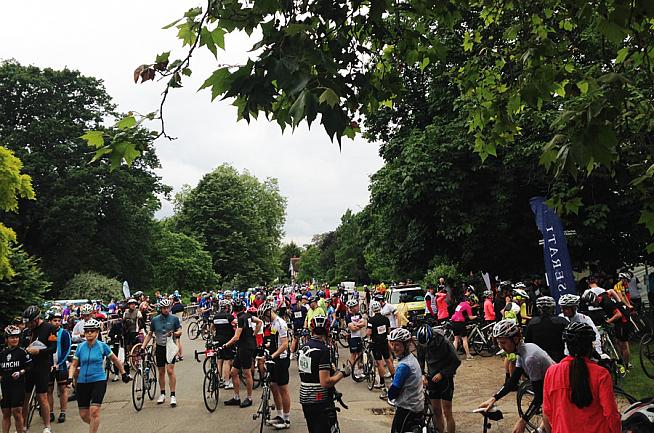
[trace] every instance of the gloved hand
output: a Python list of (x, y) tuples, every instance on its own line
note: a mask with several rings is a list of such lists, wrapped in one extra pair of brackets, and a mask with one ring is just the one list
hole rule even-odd
[(126, 372), (122, 374), (122, 381), (125, 383), (127, 383), (131, 381), (131, 378), (128, 373), (126, 373)]
[(73, 378), (71, 378), (69, 377), (66, 381), (67, 386), (70, 386), (73, 382)]
[(341, 373), (342, 373), (344, 378), (346, 378), (350, 376), (352, 372), (352, 370), (351, 366), (349, 362), (345, 362), (347, 363), (343, 364), (343, 368), (341, 369)]

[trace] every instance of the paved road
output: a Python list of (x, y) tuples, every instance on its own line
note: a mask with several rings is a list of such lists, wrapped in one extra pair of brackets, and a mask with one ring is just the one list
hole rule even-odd
[[(176, 366), (178, 380), (177, 389), (178, 407), (172, 408), (167, 404), (159, 406), (154, 402), (147, 401), (139, 414), (134, 410), (131, 400), (131, 384), (109, 383), (102, 410), (100, 432), (176, 433), (241, 432), (258, 432), (258, 421), (253, 421), (252, 416), (259, 402), (260, 390), (255, 390), (253, 407), (242, 409), (220, 405), (213, 415), (207, 412), (202, 401), (202, 367), (192, 359), (193, 349), (203, 349), (202, 341), (189, 341), (185, 336), (183, 341), (186, 360)], [(471, 413), (477, 404), (492, 394), (499, 386), (503, 378), (500, 358), (477, 359), (463, 362), (458, 372), (454, 402), (458, 433), (471, 433), (481, 431), (481, 416)], [(386, 414), (392, 408), (378, 398), (378, 389), (370, 393), (364, 383), (357, 384), (348, 378), (337, 385), (350, 409), (340, 411), (339, 418), (342, 432), (379, 433), (390, 431), (392, 415)], [(306, 425), (299, 402), (299, 382), (295, 363), (291, 363), (292, 426), (289, 432), (306, 432)], [(76, 403), (71, 402), (68, 412), (68, 419), (65, 424), (53, 424), (53, 433), (85, 433), (89, 429), (78, 416)], [(511, 394), (499, 403), (509, 418), (494, 425), (491, 431), (495, 433), (510, 432), (515, 418), (515, 394)], [(42, 428), (41, 420), (35, 420), (30, 432), (40, 432)], [(220, 401), (231, 398), (231, 391), (221, 390)], [(268, 427), (268, 431), (275, 431), (274, 427)], [(342, 351), (342, 360), (347, 352)], [(373, 412), (382, 412), (379, 416)]]

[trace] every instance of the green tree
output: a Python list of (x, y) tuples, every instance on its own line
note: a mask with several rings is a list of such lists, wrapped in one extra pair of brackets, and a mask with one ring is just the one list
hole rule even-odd
[(66, 299), (84, 299), (95, 300), (99, 299), (106, 302), (112, 299), (123, 299), (122, 287), (122, 283), (116, 279), (107, 277), (98, 273), (85, 271), (77, 274), (66, 283), (59, 296)]
[(324, 275), (320, 263), (320, 257), (321, 253), (319, 248), (315, 245), (308, 245), (300, 257), (299, 271), (298, 274), (297, 281), (302, 282), (313, 280), (320, 281), (324, 281)]
[(292, 241), (288, 243), (281, 246), (280, 263), (279, 267), (280, 271), (280, 278), (285, 281), (290, 281), (289, 267), (290, 263), (290, 259), (293, 257), (300, 257), (303, 251), (302, 247), (299, 246)]
[[(126, 279), (136, 286), (148, 286), (151, 269), (149, 259), (152, 229), (152, 217), (160, 205), (157, 195), (168, 191), (154, 171), (160, 164), (152, 147), (136, 155), (131, 168), (120, 166), (111, 171), (111, 160), (101, 160), (90, 164), (89, 147), (80, 137), (86, 129), (99, 126), (104, 118), (114, 116), (114, 107), (100, 80), (83, 76), (77, 71), (42, 69), (32, 66), (23, 66), (15, 62), (0, 63), (0, 144), (12, 150), (23, 161), (24, 171), (32, 177), (38, 201), (23, 200), (19, 203), (20, 215), (7, 214), (3, 217), (14, 230), (28, 252), (41, 258), (44, 271), (58, 289), (75, 274), (83, 270), (92, 270)], [(151, 134), (140, 129), (134, 132), (144, 144), (151, 140)]]
[(367, 240), (364, 236), (364, 225), (367, 221), (364, 219), (367, 215), (363, 212), (355, 214), (348, 209), (341, 218), (341, 223), (335, 232), (337, 241), (335, 253), (335, 276), (337, 281), (352, 280), (358, 283), (366, 283), (370, 280), (366, 266), (364, 255), (364, 251), (367, 244)]
[(213, 269), (213, 264), (211, 256), (197, 240), (182, 233), (175, 233), (160, 225), (156, 230), (153, 240), (152, 264), (153, 268), (153, 287), (168, 292), (176, 290), (195, 293), (199, 291), (213, 289), (217, 283), (218, 279)]
[(212, 256), (214, 270), (220, 277), (222, 283), (234, 284), (240, 287), (272, 281), (279, 275), (279, 245), (283, 231), (286, 199), (280, 195), (276, 179), (267, 179), (262, 182), (248, 172), (240, 173), (230, 165), (222, 165), (203, 177), (195, 188), (188, 193), (176, 217), (178, 229), (182, 232), (195, 237), (203, 243)]
[(10, 277), (0, 280), (0, 323), (4, 326), (10, 323), (11, 319), (22, 314), (25, 308), (30, 305), (41, 305), (51, 285), (45, 278), (39, 267), (37, 259), (28, 255), (21, 246), (12, 246), (10, 250), (9, 259), (9, 263), (14, 274)]

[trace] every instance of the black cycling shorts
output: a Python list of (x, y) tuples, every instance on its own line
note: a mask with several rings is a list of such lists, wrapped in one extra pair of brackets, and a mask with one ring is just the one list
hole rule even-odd
[(68, 373), (68, 369), (59, 369), (55, 370), (50, 373), (50, 377), (49, 386), (53, 386), (55, 381), (56, 381), (58, 385), (65, 385), (67, 381), (69, 376)]
[(415, 431), (416, 428), (422, 427), (423, 417), (424, 416), (422, 412), (413, 412), (403, 408), (398, 407), (396, 410), (391, 429), (391, 433), (401, 433)]
[(139, 333), (137, 332), (128, 332), (125, 336), (125, 343), (126, 347), (132, 346), (138, 343), (138, 337)]
[(290, 360), (288, 357), (284, 359), (274, 359), (274, 364), (267, 363), (267, 367), (269, 368), (270, 382), (275, 383), (280, 386), (287, 385), (289, 382), (289, 374)]
[(22, 378), (16, 381), (10, 378), (9, 377), (10, 382), (4, 383), (1, 384), (2, 398), (0, 401), (0, 408), (4, 409), (17, 408), (22, 407), (26, 396), (25, 385), (25, 380)]
[(247, 369), (252, 367), (252, 365), (255, 355), (256, 349), (238, 348), (232, 364), (234, 368), (239, 369), (243, 368)]
[(390, 359), (390, 355), (389, 351), (388, 344), (383, 344), (386, 342), (375, 342), (373, 346), (373, 351), (372, 349), (374, 359), (377, 361)]
[(454, 392), (454, 377), (445, 377), (439, 381), (440, 382), (435, 383), (430, 380), (427, 386), (428, 395), (430, 400), (441, 400), (452, 401)]
[(467, 337), (467, 333), (466, 324), (465, 322), (456, 322), (452, 321), (451, 323), (453, 334), (454, 336)]
[(625, 323), (621, 322), (615, 322), (615, 326), (614, 328), (616, 339), (619, 341), (625, 342), (629, 341), (630, 326), (629, 322)]
[(34, 367), (26, 373), (26, 393), (31, 393), (32, 389), (35, 388), (37, 394), (47, 393), (50, 376), (50, 368), (37, 366), (38, 367)]
[(155, 345), (155, 358), (156, 366), (159, 367), (164, 367), (168, 364), (175, 364), (177, 358), (173, 358), (172, 362), (169, 363), (167, 360), (166, 351), (166, 346)]
[(333, 402), (327, 402), (329, 403), (309, 404), (303, 404), (302, 407), (304, 415), (307, 425), (308, 433), (340, 433), (337, 418), (337, 413)]
[(76, 390), (76, 395), (78, 406), (81, 409), (89, 408), (91, 406), (101, 406), (104, 396), (106, 392), (107, 384), (106, 380), (86, 383), (77, 383)]
[(350, 353), (361, 353), (363, 349), (362, 338), (360, 337), (350, 337), (349, 342), (349, 347)]

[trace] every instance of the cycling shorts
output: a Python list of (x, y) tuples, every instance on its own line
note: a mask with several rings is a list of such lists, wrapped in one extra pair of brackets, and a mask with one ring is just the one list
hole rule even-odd
[(452, 321), (451, 324), (454, 337), (455, 336), (463, 337), (467, 337), (467, 333), (466, 324), (465, 322), (458, 322)]
[(630, 326), (629, 322), (625, 323), (621, 322), (615, 322), (614, 327), (615, 335), (617, 340), (620, 341), (625, 342), (629, 341)]
[(175, 364), (177, 358), (173, 358), (172, 362), (169, 363), (167, 359), (166, 348), (166, 346), (155, 345), (155, 358), (156, 366), (160, 368), (160, 367), (164, 367), (168, 364)]
[(374, 359), (377, 361), (390, 359), (390, 355), (389, 351), (388, 344), (384, 344), (381, 342), (376, 342), (373, 344), (373, 348), (372, 350)]
[(86, 383), (77, 383), (76, 390), (76, 396), (79, 409), (88, 408), (91, 406), (101, 406), (106, 392), (107, 384), (106, 380)]
[(338, 424), (336, 408), (333, 402), (327, 402), (329, 403), (309, 404), (303, 404), (302, 407), (305, 419), (307, 423), (307, 428), (309, 433), (341, 433)]
[(50, 372), (49, 367), (36, 367), (28, 371), (26, 375), (26, 393), (31, 393), (32, 389), (35, 388), (37, 394), (47, 393), (50, 376)]
[(53, 386), (55, 381), (56, 381), (58, 385), (65, 385), (69, 376), (68, 373), (68, 369), (63, 368), (65, 369), (59, 369), (55, 370), (50, 373), (50, 377), (49, 386)]
[(233, 367), (237, 369), (245, 368), (246, 369), (252, 367), (252, 363), (254, 359), (256, 351), (253, 349), (242, 348), (238, 348), (236, 352), (236, 356), (234, 358), (233, 363)]
[(290, 360), (288, 357), (284, 359), (274, 358), (274, 364), (268, 363), (269, 373), (270, 377), (269, 378), (271, 383), (275, 383), (280, 386), (287, 385), (289, 382), (289, 374)]
[(435, 383), (430, 380), (427, 386), (427, 390), (429, 395), (429, 400), (441, 400), (452, 401), (454, 392), (454, 377), (445, 377), (439, 381), (440, 382)]
[(349, 342), (349, 347), (350, 353), (361, 353), (363, 349), (362, 338), (360, 337), (350, 337)]
[(22, 378), (16, 381), (10, 378), (11, 382), (3, 383), (1, 384), (2, 398), (0, 401), (0, 408), (6, 409), (22, 407), (26, 396), (25, 385), (25, 380)]
[[(229, 360), (233, 360), (235, 355), (235, 351), (234, 347), (228, 347), (223, 349), (218, 353), (219, 357), (218, 359)], [(230, 339), (229, 337), (221, 336), (215, 336), (213, 340), (221, 346), (227, 343)]]

